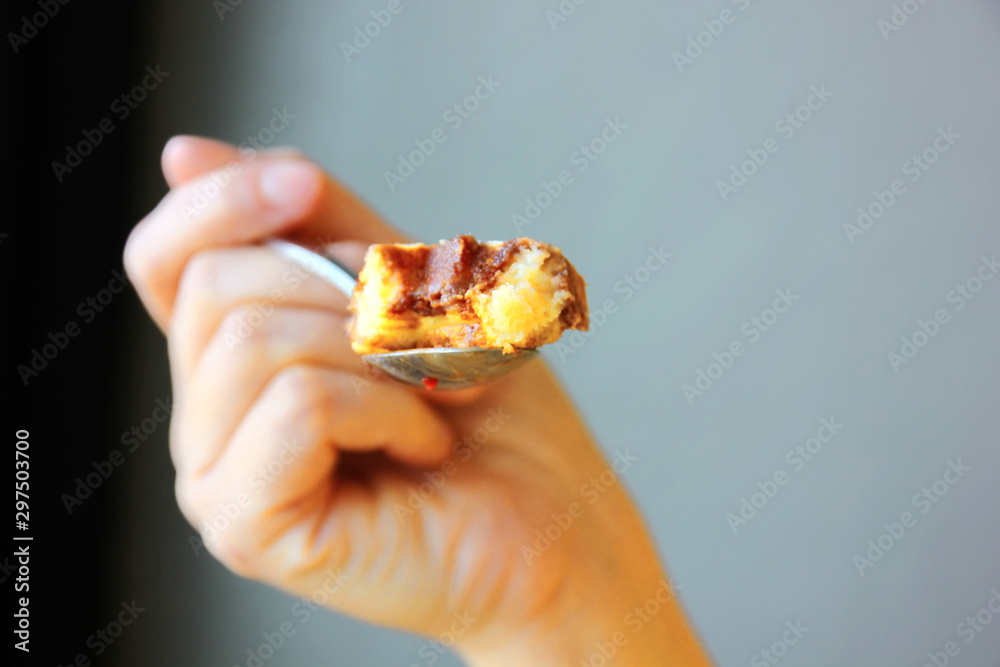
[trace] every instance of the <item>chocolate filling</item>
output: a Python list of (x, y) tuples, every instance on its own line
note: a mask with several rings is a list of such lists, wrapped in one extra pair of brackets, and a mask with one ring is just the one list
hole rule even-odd
[(404, 295), (388, 306), (388, 312), (393, 315), (412, 313), (419, 316), (441, 315), (451, 310), (463, 313), (472, 313), (472, 306), (467, 297), (474, 288), (481, 292), (492, 289), (503, 272), (512, 264), (519, 249), (530, 247), (530, 240), (521, 238), (494, 246), (479, 243), (473, 236), (462, 235), (437, 245), (408, 248), (387, 245), (381, 250), (387, 267), (404, 278)]

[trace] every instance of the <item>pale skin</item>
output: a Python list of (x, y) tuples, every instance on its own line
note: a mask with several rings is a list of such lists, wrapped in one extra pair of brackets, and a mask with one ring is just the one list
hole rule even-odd
[[(244, 159), (233, 146), (208, 139), (177, 136), (166, 145), (161, 166), (171, 191), (131, 234), (125, 252), (126, 269), (151, 316), (167, 336), (175, 400), (170, 439), (179, 507), (191, 523), (202, 532), (214, 516), (235, 514), (223, 531), (204, 532), (206, 548), (233, 572), (308, 598), (338, 573), (341, 582), (327, 598), (328, 607), (363, 620), (451, 641), (469, 665), (578, 665), (614, 645), (613, 665), (695, 667), (711, 664), (676, 598), (665, 593), (667, 576), (636, 507), (618, 480), (585, 497), (580, 490), (611, 468), (567, 396), (540, 360), (489, 386), (461, 392), (425, 391), (373, 377), (349, 346), (347, 299), (335, 288), (293, 266), (258, 242), (273, 235), (326, 249), (358, 270), (367, 244), (408, 240), (303, 155), (283, 148)], [(564, 520), (573, 509), (572, 523), (552, 540), (538, 542), (538, 532)], [(453, 636), (456, 615), (474, 621)], [(269, 464), (279, 474), (260, 477)], [(643, 605), (657, 613), (634, 615)]]

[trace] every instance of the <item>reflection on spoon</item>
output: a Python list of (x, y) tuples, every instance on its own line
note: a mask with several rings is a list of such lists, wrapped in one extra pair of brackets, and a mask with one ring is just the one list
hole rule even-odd
[(429, 389), (461, 389), (484, 384), (501, 376), (538, 355), (537, 350), (529, 349), (507, 354), (496, 348), (423, 348), (386, 353), (365, 355), (365, 361), (395, 379), (414, 386), (424, 386)]

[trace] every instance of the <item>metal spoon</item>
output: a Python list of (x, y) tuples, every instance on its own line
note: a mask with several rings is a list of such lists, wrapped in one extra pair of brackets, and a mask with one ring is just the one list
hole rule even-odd
[[(525, 349), (508, 355), (495, 348), (422, 348), (385, 353), (364, 355), (364, 361), (392, 378), (409, 385), (448, 390), (466, 388), (481, 385), (496, 379), (538, 355), (537, 349)], [(352, 271), (335, 260), (293, 243), (271, 238), (265, 243), (284, 257), (329, 282), (350, 297), (358, 278)]]

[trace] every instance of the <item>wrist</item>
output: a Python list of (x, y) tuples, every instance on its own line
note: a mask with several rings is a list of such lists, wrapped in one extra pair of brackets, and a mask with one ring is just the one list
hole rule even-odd
[(596, 576), (591, 571), (575, 585), (571, 583), (563, 587), (544, 615), (504, 632), (498, 628), (487, 636), (477, 636), (459, 649), (471, 667), (505, 667), (509, 665), (587, 667), (620, 665), (628, 667), (707, 667), (711, 664), (685, 615), (672, 583), (659, 567), (647, 561), (641, 564), (633, 562), (630, 574)]
[(497, 667), (509, 665), (587, 667), (619, 665), (630, 667), (697, 667), (710, 665), (685, 617), (667, 579), (662, 579), (656, 586), (648, 588), (645, 595), (632, 596), (626, 601), (618, 590), (608, 595), (596, 595), (593, 589), (561, 614), (524, 626), (501, 642), (482, 642), (464, 647), (463, 654), (471, 667)]

